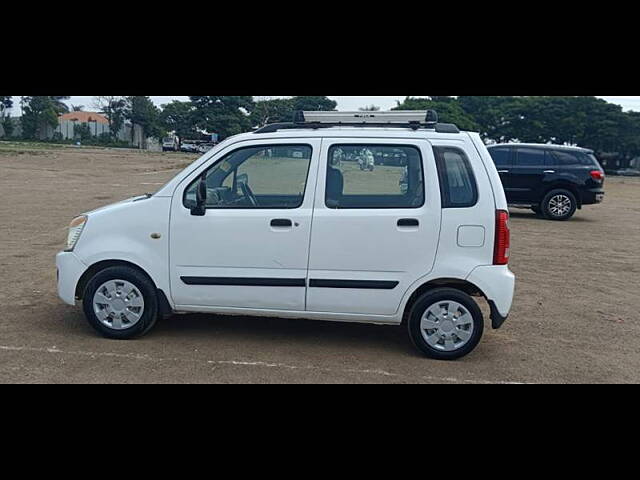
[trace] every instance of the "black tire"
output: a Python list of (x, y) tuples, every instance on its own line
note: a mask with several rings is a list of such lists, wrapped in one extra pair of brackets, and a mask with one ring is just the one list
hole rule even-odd
[[(577, 209), (577, 202), (573, 193), (565, 189), (556, 189), (549, 192), (545, 197), (541, 205), (541, 208), (545, 218), (555, 221), (567, 221), (574, 215)], [(551, 205), (552, 200), (559, 196), (563, 196), (569, 200), (570, 202), (569, 210), (565, 213), (561, 215), (552, 212)]]
[[(141, 336), (148, 332), (155, 324), (158, 319), (158, 299), (155, 286), (147, 276), (138, 270), (125, 266), (113, 266), (100, 271), (89, 281), (83, 295), (83, 310), (90, 325), (103, 336), (114, 339), (129, 339)], [(98, 288), (109, 280), (124, 280), (133, 284), (140, 292), (144, 301), (144, 310), (141, 319), (131, 327), (121, 330), (112, 329), (102, 323), (97, 317), (93, 309), (93, 298)]]
[[(418, 350), (428, 357), (440, 360), (455, 360), (465, 356), (475, 349), (479, 342), (483, 334), (484, 326), (484, 321), (482, 313), (476, 302), (467, 294), (459, 290), (451, 288), (439, 288), (429, 291), (418, 298), (411, 309), (408, 320), (408, 330), (411, 340)], [(473, 331), (468, 341), (457, 350), (449, 351), (445, 351), (437, 349), (428, 344), (423, 335), (421, 329), (421, 324), (422, 318), (426, 310), (432, 305), (441, 302), (454, 301), (460, 304), (471, 314), (473, 326)]]

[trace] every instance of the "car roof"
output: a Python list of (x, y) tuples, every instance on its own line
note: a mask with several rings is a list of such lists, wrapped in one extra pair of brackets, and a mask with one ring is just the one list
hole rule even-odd
[(490, 149), (500, 147), (525, 147), (529, 148), (552, 149), (556, 149), (572, 151), (578, 151), (582, 152), (593, 153), (593, 150), (575, 146), (571, 146), (551, 144), (544, 144), (522, 143), (505, 143), (501, 144), (488, 145), (487, 148)]
[(426, 139), (460, 139), (462, 135), (468, 132), (452, 133), (439, 133), (432, 129), (422, 129), (414, 130), (410, 128), (402, 128), (360, 127), (362, 126), (350, 127), (346, 126), (344, 127), (336, 127), (316, 129), (308, 128), (292, 129), (280, 130), (275, 132), (265, 133), (257, 133), (253, 132), (240, 134), (229, 138), (227, 140), (233, 139), (233, 142), (249, 140), (271, 139), (312, 138), (325, 138), (329, 137), (340, 138), (383, 138)]

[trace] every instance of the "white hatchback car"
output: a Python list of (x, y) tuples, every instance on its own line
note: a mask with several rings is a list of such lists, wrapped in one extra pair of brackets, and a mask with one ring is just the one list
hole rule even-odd
[[(141, 196), (92, 211), (71, 221), (67, 249), (57, 255), (58, 295), (69, 305), (81, 300), (89, 323), (106, 337), (124, 339), (143, 335), (161, 316), (176, 312), (207, 312), (232, 315), (267, 316), (381, 324), (405, 324), (416, 347), (431, 358), (452, 359), (467, 355), (478, 343), (485, 327), (482, 312), (472, 297), (484, 297), (488, 302), (493, 328), (499, 328), (510, 313), (515, 279), (508, 268), (509, 234), (507, 204), (497, 169), (478, 134), (461, 132), (453, 125), (437, 123), (437, 114), (430, 112), (298, 112), (293, 123), (269, 125), (257, 131), (228, 138), (189, 166), (153, 195)], [(371, 171), (361, 171), (357, 155), (366, 149), (378, 158), (398, 158)]]

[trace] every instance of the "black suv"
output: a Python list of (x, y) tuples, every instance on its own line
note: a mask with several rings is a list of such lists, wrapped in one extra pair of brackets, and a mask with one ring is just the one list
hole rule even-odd
[(554, 220), (568, 220), (584, 205), (601, 203), (604, 198), (604, 171), (591, 150), (575, 147), (533, 144), (500, 144), (487, 147), (500, 174), (508, 202), (511, 206), (530, 208), (539, 215)]

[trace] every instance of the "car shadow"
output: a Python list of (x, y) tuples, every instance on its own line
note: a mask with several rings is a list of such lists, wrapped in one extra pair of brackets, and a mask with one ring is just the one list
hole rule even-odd
[(521, 211), (517, 211), (509, 210), (510, 218), (515, 219), (517, 218), (541, 221), (551, 223), (560, 223), (584, 222), (591, 223), (595, 220), (581, 216), (577, 213), (574, 217), (565, 222), (557, 222), (539, 216), (533, 212)]
[(156, 336), (182, 338), (189, 338), (196, 336), (200, 338), (223, 339), (224, 343), (233, 342), (241, 343), (245, 342), (269, 343), (274, 345), (295, 343), (301, 347), (322, 344), (341, 349), (345, 347), (389, 350), (406, 355), (414, 352), (405, 328), (401, 326), (386, 326), (366, 324), (309, 320), (305, 319), (289, 319), (273, 317), (228, 316), (211, 314), (179, 314), (160, 320), (149, 334), (150, 337)]

